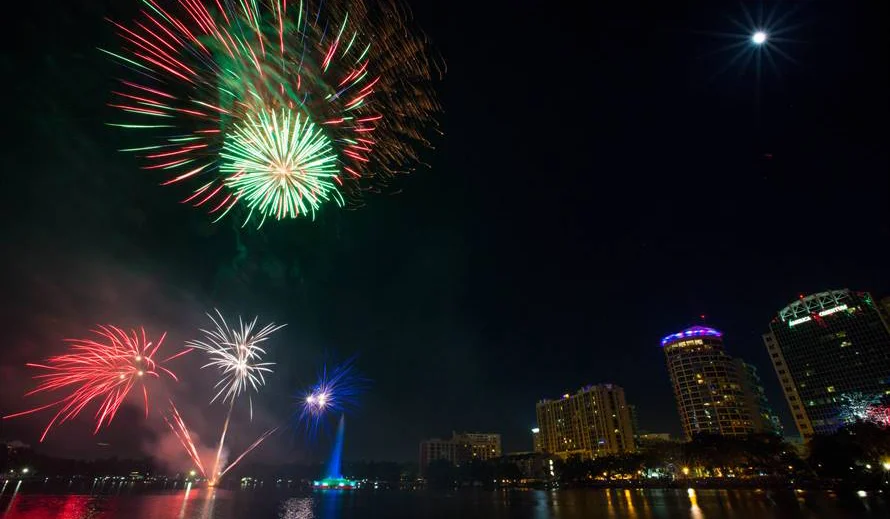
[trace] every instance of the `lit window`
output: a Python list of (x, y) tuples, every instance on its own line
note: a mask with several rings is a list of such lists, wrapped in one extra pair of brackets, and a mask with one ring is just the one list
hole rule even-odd
[(825, 389), (830, 393), (834, 393), (835, 391), (835, 390), (834, 386), (829, 386)]

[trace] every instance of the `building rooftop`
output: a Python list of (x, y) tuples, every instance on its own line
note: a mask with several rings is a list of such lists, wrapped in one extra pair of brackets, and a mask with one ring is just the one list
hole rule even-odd
[(666, 336), (661, 341), (661, 345), (662, 347), (671, 342), (691, 337), (709, 336), (718, 337), (722, 337), (722, 332), (709, 327), (699, 326), (694, 326), (677, 333)]
[(600, 384), (589, 384), (582, 387), (575, 393), (566, 393), (557, 399), (543, 398), (538, 401), (539, 404), (552, 402), (560, 400), (568, 399), (574, 396), (580, 395), (591, 390), (599, 388), (603, 388), (610, 391), (617, 389), (624, 389), (611, 383), (602, 383)]
[(802, 296), (796, 301), (788, 305), (777, 313), (782, 321), (786, 321), (807, 316), (813, 313), (841, 305), (849, 296), (849, 289), (833, 290), (818, 293), (807, 296)]

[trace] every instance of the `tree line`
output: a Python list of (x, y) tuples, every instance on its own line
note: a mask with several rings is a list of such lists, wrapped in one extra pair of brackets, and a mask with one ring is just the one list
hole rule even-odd
[(552, 474), (547, 466), (535, 476), (507, 458), (485, 461), (476, 461), (456, 466), (445, 460), (435, 460), (426, 469), (426, 481), (430, 488), (450, 488), (466, 486), (493, 487), (524, 485), (562, 487), (628, 484), (671, 485), (696, 484), (722, 486), (771, 483), (796, 485), (849, 486), (859, 489), (890, 485), (890, 429), (868, 421), (857, 421), (843, 427), (833, 434), (814, 437), (806, 446), (791, 445), (778, 436), (761, 434), (735, 438), (716, 435), (701, 434), (686, 443), (664, 442), (647, 443), (632, 454), (599, 457), (589, 460), (576, 455), (564, 460), (553, 457)]

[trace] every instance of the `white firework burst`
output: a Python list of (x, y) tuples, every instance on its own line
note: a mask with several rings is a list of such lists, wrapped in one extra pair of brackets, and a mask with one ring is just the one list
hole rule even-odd
[(236, 398), (243, 394), (247, 393), (252, 420), (252, 402), (250, 398), (250, 390), (257, 391), (265, 384), (265, 374), (272, 373), (271, 367), (274, 363), (262, 361), (266, 351), (260, 345), (273, 333), (285, 326), (270, 323), (256, 331), (258, 318), (254, 317), (252, 321), (246, 322), (239, 315), (237, 328), (230, 328), (220, 311), (215, 309), (216, 315), (207, 314), (215, 326), (215, 330), (200, 329), (205, 339), (188, 341), (185, 345), (206, 351), (212, 360), (201, 368), (216, 367), (222, 377), (214, 386), (218, 391), (211, 400), (211, 404), (219, 399), (233, 405)]

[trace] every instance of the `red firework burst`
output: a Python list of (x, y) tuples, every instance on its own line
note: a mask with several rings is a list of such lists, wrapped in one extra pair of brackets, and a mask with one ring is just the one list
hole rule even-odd
[(52, 427), (76, 417), (93, 401), (101, 402), (95, 414), (96, 423), (95, 434), (103, 425), (108, 426), (134, 386), (141, 385), (147, 418), (149, 409), (148, 389), (145, 384), (146, 376), (160, 379), (162, 373), (177, 381), (176, 374), (161, 365), (192, 350), (186, 349), (161, 361), (154, 359), (167, 333), (162, 334), (157, 342), (149, 341), (143, 328), (132, 330), (128, 333), (119, 327), (109, 325), (101, 326), (92, 332), (98, 336), (94, 339), (67, 339), (71, 349), (66, 354), (50, 357), (42, 364), (30, 363), (26, 365), (44, 371), (33, 379), (40, 381), (36, 388), (28, 392), (25, 396), (61, 390), (70, 390), (69, 394), (54, 402), (25, 411), (5, 416), (4, 420), (58, 407), (57, 411), (44, 430), (40, 439), (41, 443)]

